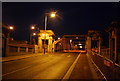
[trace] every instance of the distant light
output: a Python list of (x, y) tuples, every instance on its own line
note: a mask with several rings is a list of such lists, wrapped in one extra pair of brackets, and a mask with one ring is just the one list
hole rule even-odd
[(50, 16), (53, 18), (56, 16), (56, 12), (52, 12)]
[(72, 41), (73, 40), (70, 40), (70, 44)]
[(11, 40), (14, 40), (12, 37)]
[(15, 28), (12, 26), (10, 26), (9, 29), (12, 30)]
[(60, 38), (61, 37), (58, 37), (58, 41)]
[(37, 35), (35, 34), (37, 33), (33, 33), (33, 36)]
[(36, 28), (34, 27), (33, 25), (31, 28), (32, 30)]
[(61, 43), (58, 44), (61, 45)]
[(45, 36), (45, 34), (42, 34), (42, 36)]
[(79, 47), (82, 48), (82, 46)]
[(76, 44), (75, 46), (77, 46)]
[(75, 38), (78, 39), (78, 37)]
[(82, 45), (80, 42), (78, 45)]

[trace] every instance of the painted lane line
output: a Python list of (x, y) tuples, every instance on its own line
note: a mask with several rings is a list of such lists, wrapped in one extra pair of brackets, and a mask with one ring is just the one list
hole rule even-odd
[(74, 62), (69, 69), (65, 75), (62, 80), (63, 81), (65, 80), (66, 81), (67, 78), (68, 80), (70, 76), (78, 60), (81, 54), (79, 54)]
[(10, 72), (2, 75), (3, 76), (5, 76), (16, 72), (19, 71), (26, 69), (32, 66), (28, 66), (23, 68)]

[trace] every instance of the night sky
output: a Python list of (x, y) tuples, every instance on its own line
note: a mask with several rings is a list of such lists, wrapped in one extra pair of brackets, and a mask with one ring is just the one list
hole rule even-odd
[(49, 18), (48, 20), (48, 24), (47, 29), (52, 29), (57, 37), (61, 37), (62, 35), (69, 34), (67, 35), (76, 34), (87, 34), (87, 31), (93, 29), (103, 31), (105, 32), (105, 28), (106, 28), (110, 25), (112, 21), (117, 20), (119, 20), (119, 12), (120, 8), (119, 3), (115, 2), (96, 2), (84, 2), (86, 3), (80, 2), (43, 2), (13, 2), (15, 3), (9, 2), (3, 2), (2, 5), (2, 19), (3, 23), (8, 25), (12, 25), (16, 28), (15, 29), (11, 34), (12, 37), (16, 40), (29, 40), (30, 28), (30, 26), (35, 24), (35, 25), (41, 29), (44, 29), (44, 14), (53, 10), (56, 11), (57, 11), (58, 16), (56, 18), (52, 19)]

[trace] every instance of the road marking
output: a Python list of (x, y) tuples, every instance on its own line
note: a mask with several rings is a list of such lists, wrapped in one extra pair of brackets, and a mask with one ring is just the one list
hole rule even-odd
[[(23, 68), (10, 72), (2, 75), (3, 76), (5, 76), (16, 72), (22, 70), (26, 69), (32, 66), (28, 66)], [(0, 74), (0, 76), (1, 76), (1, 75)]]
[(88, 57), (98, 70), (101, 74), (105, 80), (106, 81), (108, 81), (104, 74), (102, 72), (96, 64), (88, 54), (87, 55)]
[(78, 60), (81, 54), (79, 54), (76, 59), (67, 72), (63, 78), (62, 81), (66, 81), (67, 78), (68, 80), (70, 76)]

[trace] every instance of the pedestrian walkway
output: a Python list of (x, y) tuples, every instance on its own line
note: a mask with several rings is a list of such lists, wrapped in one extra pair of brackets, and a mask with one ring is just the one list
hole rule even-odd
[(21, 59), (25, 58), (32, 57), (40, 55), (43, 55), (43, 53), (36, 53), (32, 54), (28, 54), (16, 56), (3, 57), (0, 58), (0, 62), (5, 62), (15, 60)]

